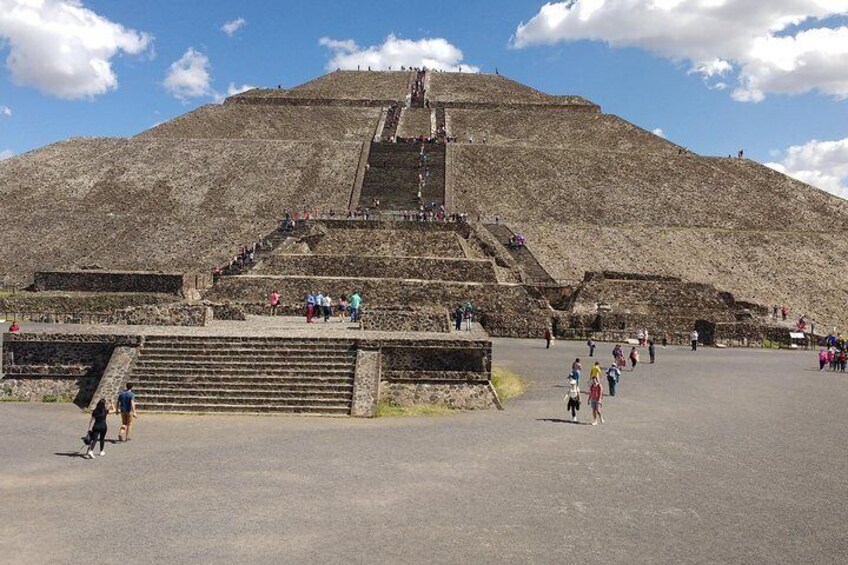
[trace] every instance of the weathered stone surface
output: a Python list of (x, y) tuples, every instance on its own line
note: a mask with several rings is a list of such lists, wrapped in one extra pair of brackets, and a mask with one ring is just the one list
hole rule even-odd
[(420, 332), (427, 332), (446, 333), (451, 331), (451, 322), (446, 310), (435, 308), (405, 309), (398, 308), (394, 309), (378, 309), (366, 310), (360, 318), (362, 330), (375, 331)]
[(381, 368), (381, 356), (379, 351), (359, 349), (357, 354), (352, 403), (351, 408), (351, 416), (358, 417), (373, 417), (376, 413), (377, 404), (379, 397), (379, 392)]
[(126, 383), (135, 362), (138, 356), (138, 348), (134, 347), (116, 347), (113, 351), (108, 363), (99, 381), (96, 391), (93, 392), (88, 408), (91, 408), (102, 398), (107, 400), (107, 406), (112, 404), (116, 401), (117, 395)]
[(92, 270), (85, 271), (56, 271), (46, 272), (42, 271), (34, 273), (34, 282), (33, 286), (36, 291), (88, 292), (175, 294), (179, 294), (191, 286), (191, 277), (180, 273), (120, 272), (107, 272)]
[(454, 384), (438, 383), (411, 383), (391, 381), (383, 381), (380, 386), (380, 399), (388, 401), (399, 406), (434, 405), (463, 410), (474, 410), (497, 409), (498, 404), (492, 389), (488, 383), (473, 384), (469, 383)]

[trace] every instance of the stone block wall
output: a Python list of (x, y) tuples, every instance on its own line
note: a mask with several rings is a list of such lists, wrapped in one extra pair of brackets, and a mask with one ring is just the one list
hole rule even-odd
[(443, 309), (399, 309), (380, 309), (366, 310), (360, 318), (362, 330), (374, 331), (423, 332), (447, 333), (451, 331), (451, 326), (447, 311)]
[(380, 386), (380, 399), (398, 406), (432, 405), (441, 406), (453, 409), (472, 410), (497, 409), (499, 405), (491, 385), (487, 383), (427, 383), (423, 382), (411, 383), (383, 381)]
[(366, 256), (355, 254), (343, 254), (341, 255), (273, 255), (262, 261), (252, 272), (256, 273), (284, 275), (344, 277), (354, 273), (359, 277), (376, 278), (424, 279), (466, 282), (497, 282), (497, 276), (492, 261), (453, 258), (385, 256)]
[(185, 289), (194, 287), (194, 277), (175, 273), (126, 272), (108, 272), (93, 270), (89, 271), (65, 271), (35, 272), (33, 288), (37, 291), (93, 292), (115, 292), (179, 294)]
[(359, 349), (357, 353), (357, 357), (355, 369), (354, 386), (351, 410), (351, 417), (373, 417), (376, 413), (377, 405), (379, 398), (379, 392), (381, 369), (381, 355), (379, 350)]

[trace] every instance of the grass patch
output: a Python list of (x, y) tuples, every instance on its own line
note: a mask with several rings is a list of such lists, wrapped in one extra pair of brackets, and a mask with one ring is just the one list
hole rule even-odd
[(13, 396), (0, 396), (0, 403), (5, 402), (27, 402), (27, 399), (19, 397)]
[(763, 348), (772, 349), (781, 349), (782, 345), (778, 342), (766, 339), (764, 339), (763, 344)]
[(507, 369), (501, 368), (493, 368), (491, 382), (496, 391), (501, 402), (505, 402), (509, 400), (523, 395), (526, 389), (526, 382), (524, 378), (517, 374)]
[(61, 395), (47, 394), (42, 397), (42, 402), (49, 403), (67, 403), (72, 402), (72, 398), (66, 395)]
[(431, 405), (399, 406), (389, 401), (384, 400), (377, 403), (376, 417), (402, 417), (425, 416), (442, 416), (456, 412), (449, 408), (441, 406)]

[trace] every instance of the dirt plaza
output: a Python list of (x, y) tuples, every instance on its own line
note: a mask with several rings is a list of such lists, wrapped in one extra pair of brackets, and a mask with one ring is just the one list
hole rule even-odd
[[(228, 416), (141, 414), (131, 443), (106, 445), (106, 456), (89, 461), (75, 455), (89, 417), (71, 404), (1, 403), (0, 422), (5, 432), (0, 443), (0, 563), (159, 563), (496, 563), (838, 563), (848, 554), (845, 499), (848, 482), (848, 450), (845, 440), (848, 375), (817, 370), (815, 353), (752, 349), (658, 348), (657, 362), (623, 374), (617, 397), (604, 400), (605, 425), (591, 427), (585, 405), (578, 426), (566, 421), (563, 379), (573, 359), (580, 356), (587, 374), (590, 360), (583, 342), (558, 342), (547, 351), (542, 340), (494, 339), (495, 365), (523, 374), (528, 391), (501, 411), (469, 412), (436, 417), (357, 419), (234, 415)], [(612, 344), (600, 343), (596, 355), (603, 365), (610, 363)], [(118, 419), (110, 416), (108, 439), (117, 436)]]

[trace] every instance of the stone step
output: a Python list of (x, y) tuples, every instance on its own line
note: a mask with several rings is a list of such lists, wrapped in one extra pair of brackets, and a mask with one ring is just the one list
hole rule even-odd
[(184, 379), (171, 381), (155, 380), (146, 380), (137, 384), (136, 391), (140, 394), (155, 391), (189, 390), (208, 391), (268, 391), (286, 393), (300, 393), (309, 394), (325, 392), (330, 393), (343, 393), (350, 394), (353, 389), (352, 381), (343, 382), (338, 384), (330, 382), (322, 384), (305, 384), (301, 381), (292, 380), (285, 382), (245, 382), (233, 379), (203, 381)]
[(351, 401), (351, 393), (328, 393), (319, 391), (315, 393), (295, 393), (256, 391), (243, 391), (221, 390), (217, 391), (201, 390), (188, 390), (177, 392), (169, 390), (159, 392), (147, 390), (143, 393), (144, 401), (150, 403), (199, 401), (208, 404), (255, 404), (274, 403), (288, 406), (306, 404), (321, 405), (325, 404), (336, 405), (349, 405)]
[(340, 378), (348, 377), (354, 374), (355, 370), (354, 366), (333, 368), (311, 367), (280, 367), (256, 369), (258, 368), (220, 366), (206, 367), (150, 367), (142, 366), (134, 368), (131, 378), (137, 380), (145, 376), (168, 375), (238, 375), (243, 376), (247, 375), (266, 376), (297, 376), (301, 378), (333, 377)]
[(342, 343), (316, 338), (315, 339), (295, 341), (273, 340), (262, 341), (232, 340), (218, 340), (214, 339), (170, 341), (162, 342), (145, 339), (143, 347), (147, 349), (194, 349), (206, 347), (211, 348), (252, 349), (262, 350), (260, 349), (299, 350), (308, 351), (316, 349), (346, 351), (355, 349), (355, 345), (351, 343)]
[(315, 386), (352, 386), (354, 381), (353, 375), (343, 376), (318, 376), (312, 377), (273, 375), (242, 375), (216, 374), (180, 375), (168, 374), (166, 375), (134, 375), (134, 382), (142, 386), (146, 386), (151, 383), (155, 384), (170, 383), (179, 386), (187, 383), (194, 384), (208, 384), (212, 386), (226, 386), (231, 384), (237, 386), (269, 385), (310, 387)]
[(274, 365), (293, 366), (308, 366), (312, 365), (327, 366), (350, 366), (355, 364), (355, 358), (315, 356), (305, 357), (275, 356), (255, 356), (251, 355), (235, 356), (209, 356), (205, 355), (191, 356), (169, 356), (165, 357), (151, 356), (144, 354), (139, 359), (136, 365), (157, 366), (207, 365), (211, 366), (224, 365), (241, 366), (245, 365), (254, 366)]
[(350, 412), (350, 406), (333, 406), (311, 405), (291, 406), (269, 405), (249, 405), (243, 404), (237, 405), (167, 402), (169, 403), (138, 403), (139, 411), (152, 412), (191, 413), (254, 413), (312, 415), (325, 415), (348, 416)]
[(275, 360), (308, 361), (318, 360), (340, 362), (355, 362), (356, 354), (347, 352), (330, 352), (326, 353), (314, 352), (296, 352), (290, 353), (286, 352), (268, 351), (250, 352), (218, 350), (198, 350), (170, 351), (156, 350), (152, 351), (144, 350), (141, 357), (146, 360), (174, 360), (204, 358), (217, 361), (238, 360)]

